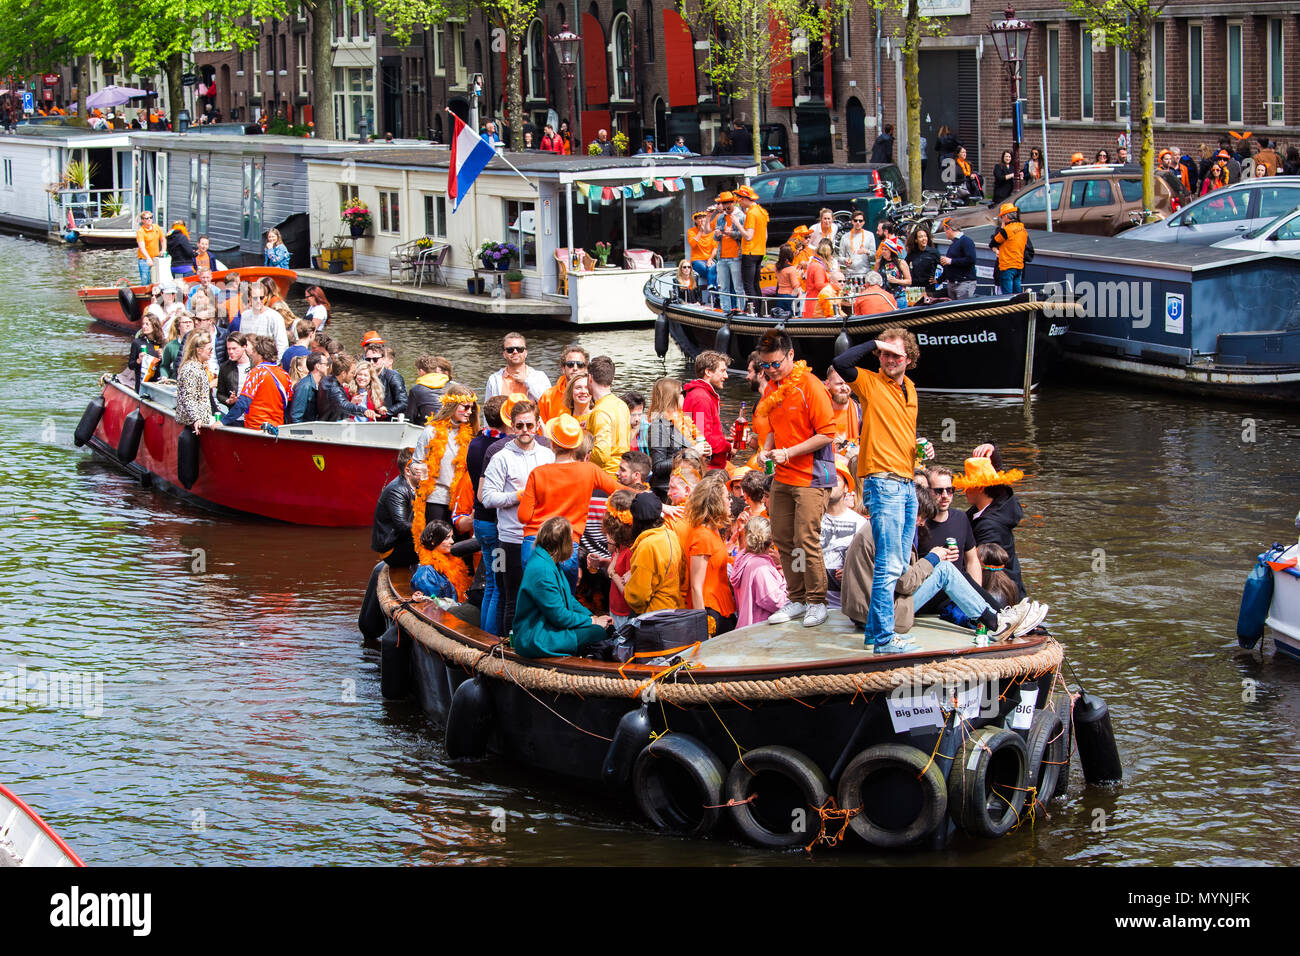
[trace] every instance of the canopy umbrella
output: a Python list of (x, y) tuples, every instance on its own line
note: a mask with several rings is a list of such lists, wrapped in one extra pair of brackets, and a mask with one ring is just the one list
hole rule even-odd
[(86, 98), (87, 108), (113, 107), (125, 104), (131, 99), (150, 95), (149, 91), (114, 85), (110, 85)]

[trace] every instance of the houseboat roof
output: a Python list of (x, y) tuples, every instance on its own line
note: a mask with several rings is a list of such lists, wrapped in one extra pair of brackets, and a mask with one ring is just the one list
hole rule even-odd
[[(542, 179), (558, 179), (562, 184), (578, 180), (596, 182), (641, 179), (649, 175), (659, 178), (726, 176), (756, 176), (761, 168), (747, 157), (697, 157), (656, 154), (653, 164), (643, 163), (635, 157), (576, 156), (537, 151), (505, 152), (505, 157), (522, 173)], [(360, 165), (387, 166), (406, 168), (446, 169), (450, 163), (450, 150), (446, 147), (386, 146), (347, 152), (346, 156), (323, 154), (311, 156), (307, 161), (324, 163), (348, 161)], [(486, 171), (508, 173), (511, 169), (499, 155), (486, 166)]]
[[(329, 153), (352, 154), (363, 148), (361, 144), (281, 135), (247, 135), (240, 133), (194, 134), (133, 131), (129, 136), (132, 146), (173, 151), (184, 151), (230, 153), (275, 153), (309, 155)], [(374, 147), (367, 144), (365, 151), (373, 151)]]
[(98, 130), (61, 124), (19, 124), (15, 129), (15, 135), (5, 137), (5, 143), (21, 143), (26, 142), (43, 146), (56, 145), (80, 148), (101, 148), (126, 147), (130, 145), (129, 131)]

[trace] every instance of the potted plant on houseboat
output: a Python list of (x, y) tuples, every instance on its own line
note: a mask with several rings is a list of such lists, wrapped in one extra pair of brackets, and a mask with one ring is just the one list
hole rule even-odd
[(342, 220), (349, 228), (352, 238), (359, 238), (365, 235), (372, 224), (372, 217), (367, 205), (361, 201), (354, 198), (343, 204), (341, 214)]
[(608, 260), (612, 250), (612, 244), (605, 242), (598, 242), (595, 247), (593, 253), (594, 257), (598, 260), (600, 268), (608, 267)]
[(514, 244), (489, 241), (483, 243), (479, 250), (479, 257), (486, 269), (493, 269), (504, 272), (509, 269), (512, 261), (518, 257), (519, 250)]
[(522, 297), (522, 283), (524, 276), (522, 272), (518, 270), (510, 270), (505, 274), (505, 279), (509, 286), (510, 299)]

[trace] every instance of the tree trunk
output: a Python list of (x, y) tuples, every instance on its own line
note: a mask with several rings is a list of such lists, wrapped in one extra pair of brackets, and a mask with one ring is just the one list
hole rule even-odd
[[(1150, 35), (1150, 23), (1143, 23), (1134, 40), (1137, 44), (1138, 130), (1140, 138), (1140, 161), (1142, 172), (1143, 210), (1152, 210), (1154, 206), (1154, 148), (1152, 123), (1154, 111), (1154, 96), (1152, 82), (1153, 73), (1151, 44), (1148, 39)], [(1129, 142), (1130, 156), (1133, 152), (1133, 143)]]
[(751, 86), (751, 103), (752, 115), (751, 119), (753, 159), (754, 163), (762, 170), (761, 143), (761, 136), (759, 118), (760, 101), (759, 82), (754, 82)]
[(522, 80), (522, 36), (510, 32), (507, 50), (508, 87), (507, 91), (510, 115), (510, 148), (516, 151), (522, 151), (524, 132), (524, 114)]
[(336, 139), (333, 95), (334, 91), (331, 41), (335, 9), (334, 0), (303, 0), (303, 6), (309, 13), (311, 25), (312, 95), (314, 134), (317, 138)]
[(91, 57), (88, 53), (78, 57), (79, 74), (78, 91), (78, 102), (79, 114), (84, 118), (89, 118), (90, 110), (86, 103), (86, 98), (91, 94)]
[(168, 87), (168, 118), (171, 122), (174, 130), (179, 129), (179, 115), (184, 106), (182, 78), (182, 56), (179, 52), (168, 57), (164, 63), (164, 73), (167, 79)]
[(918, 0), (908, 0), (905, 40), (903, 48), (904, 58), (904, 78), (906, 102), (907, 132), (908, 200), (913, 203), (920, 203), (923, 191), (920, 140), (919, 49), (920, 39), (920, 17)]

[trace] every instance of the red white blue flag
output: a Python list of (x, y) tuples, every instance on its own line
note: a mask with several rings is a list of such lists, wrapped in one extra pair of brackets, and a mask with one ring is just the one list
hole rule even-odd
[(496, 154), (492, 145), (462, 121), (459, 117), (452, 114), (455, 124), (454, 133), (451, 140), (451, 151), (447, 193), (453, 200), (453, 212), (457, 209), (476, 178)]

